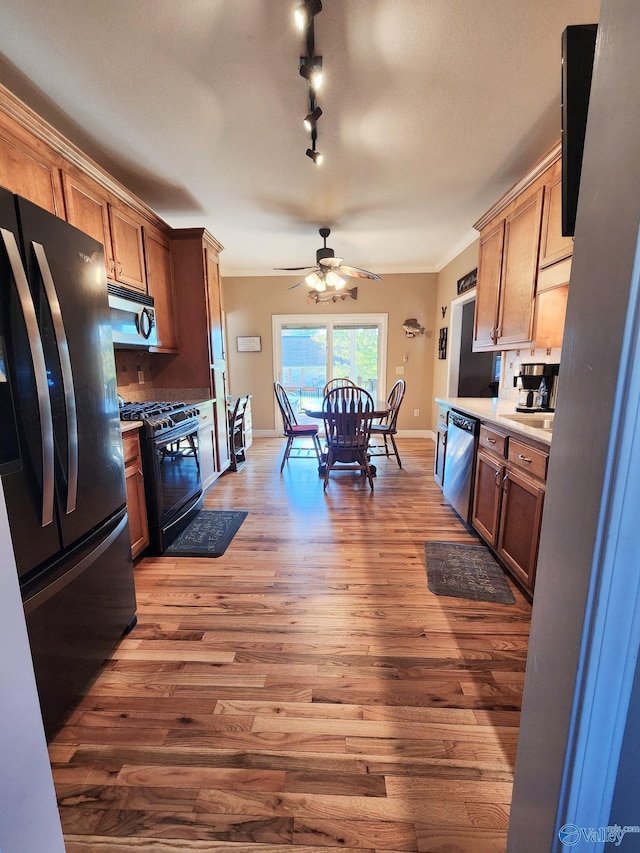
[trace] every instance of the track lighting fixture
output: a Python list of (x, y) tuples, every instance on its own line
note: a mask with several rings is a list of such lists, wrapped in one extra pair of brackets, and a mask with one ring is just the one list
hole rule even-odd
[(308, 93), (309, 103), (308, 112), (304, 120), (304, 125), (311, 137), (311, 147), (307, 148), (306, 154), (316, 165), (320, 165), (323, 158), (316, 148), (317, 136), (317, 123), (323, 112), (316, 102), (316, 94), (322, 84), (322, 57), (315, 54), (314, 18), (322, 9), (321, 0), (306, 0), (295, 9), (296, 20), (301, 31), (306, 29), (306, 55), (299, 58), (299, 73), (308, 83)]
[(312, 57), (300, 57), (300, 67), (299, 71), (300, 75), (306, 79), (311, 87), (317, 92), (322, 86), (323, 81), (322, 56), (314, 56)]
[(319, 152), (314, 149), (308, 148), (306, 151), (306, 155), (311, 158), (316, 165), (321, 165), (323, 161), (323, 155)]
[(309, 26), (313, 19), (322, 9), (322, 4), (321, 0), (304, 0), (304, 2), (297, 6), (294, 12), (294, 19), (298, 30), (302, 32)]
[(304, 118), (304, 122), (305, 128), (310, 132), (314, 129), (317, 121), (322, 114), (322, 109), (318, 106)]

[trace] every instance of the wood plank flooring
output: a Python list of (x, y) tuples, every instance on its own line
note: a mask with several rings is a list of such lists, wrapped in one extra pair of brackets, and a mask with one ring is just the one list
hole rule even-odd
[(503, 853), (505, 846), (530, 614), (529, 604), (514, 584), (515, 606), (495, 605), (435, 596), (427, 588), (424, 561), (425, 540), (476, 541), (443, 499), (433, 479), (433, 442), (416, 439), (398, 440), (404, 467), (381, 457), (373, 494), (364, 479), (351, 472), (332, 474), (325, 494), (313, 460), (291, 460), (280, 476), (281, 439), (256, 439), (245, 470), (223, 476), (206, 495), (207, 509), (245, 509), (250, 513), (224, 556), (218, 559), (144, 558), (135, 566), (139, 624), (121, 644), (67, 724), (49, 747), (68, 853), (173, 853), (187, 851), (262, 853), (399, 853)]

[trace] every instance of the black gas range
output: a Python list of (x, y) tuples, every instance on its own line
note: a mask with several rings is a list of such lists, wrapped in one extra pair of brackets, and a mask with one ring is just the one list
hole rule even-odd
[(190, 427), (192, 422), (198, 423), (199, 411), (197, 407), (183, 402), (163, 401), (157, 402), (124, 403), (120, 408), (120, 420), (125, 421), (143, 421), (145, 434), (149, 436), (158, 436), (174, 430), (177, 427)]
[(160, 402), (126, 403), (120, 407), (120, 421), (143, 421), (143, 427), (140, 432), (142, 457), (151, 551), (161, 555), (168, 546), (196, 515), (202, 507), (203, 495), (200, 471), (198, 438), (199, 411), (196, 406), (182, 402)]

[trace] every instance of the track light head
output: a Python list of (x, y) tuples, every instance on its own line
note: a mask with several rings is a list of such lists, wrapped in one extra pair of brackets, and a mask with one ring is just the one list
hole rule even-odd
[(323, 80), (322, 63), (322, 56), (314, 56), (312, 57), (301, 57), (299, 71), (300, 75), (306, 79), (311, 87), (316, 91), (320, 89)]
[(310, 148), (306, 149), (306, 155), (311, 158), (316, 165), (321, 165), (323, 161), (323, 156), (321, 153)]
[(297, 6), (294, 12), (294, 19), (298, 30), (302, 32), (308, 27), (312, 20), (322, 9), (322, 4), (321, 0), (304, 0), (304, 2)]
[(304, 118), (304, 125), (307, 131), (311, 132), (314, 128), (318, 119), (319, 119), (322, 114), (322, 109), (318, 106)]

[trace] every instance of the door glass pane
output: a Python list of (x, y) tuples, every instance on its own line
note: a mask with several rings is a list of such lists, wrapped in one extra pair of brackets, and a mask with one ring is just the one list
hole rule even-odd
[(283, 325), (281, 331), (281, 361), (282, 367), (280, 381), (286, 390), (299, 422), (304, 423), (308, 421), (303, 412), (304, 407), (320, 408), (323, 388), (326, 382), (327, 370), (327, 329), (325, 324), (314, 326), (305, 326)]
[(379, 329), (378, 324), (366, 325), (357, 325), (335, 324), (333, 332), (332, 377), (347, 377), (359, 386), (365, 388), (373, 397), (375, 401), (378, 397)]

